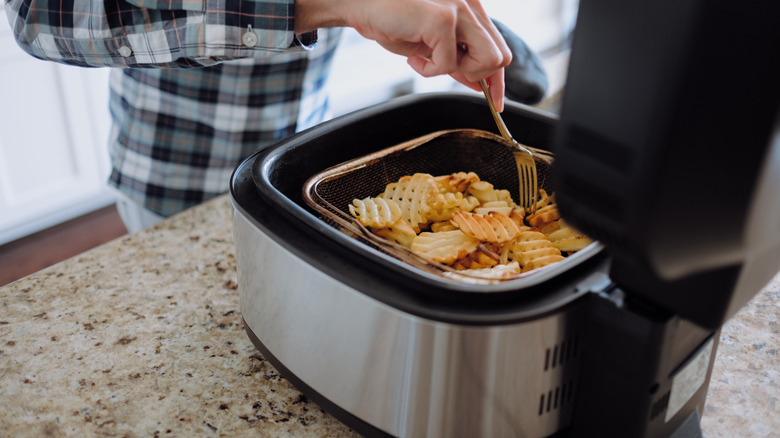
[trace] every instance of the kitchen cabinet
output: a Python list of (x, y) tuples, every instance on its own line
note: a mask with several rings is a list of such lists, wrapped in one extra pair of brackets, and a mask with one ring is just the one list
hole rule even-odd
[(0, 94), (2, 102), (0, 106), (0, 245), (107, 205), (113, 202), (113, 196), (105, 184), (109, 170), (106, 146), (110, 121), (108, 109), (108, 69), (89, 69), (67, 66), (35, 59), (21, 50), (16, 44), (7, 21), (4, 16), (0, 18)]

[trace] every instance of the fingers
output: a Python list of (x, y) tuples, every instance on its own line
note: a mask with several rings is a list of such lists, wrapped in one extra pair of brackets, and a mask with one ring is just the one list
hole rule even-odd
[[(443, 74), (462, 73), (470, 82), (475, 82), (492, 74), (498, 69), (503, 68), (511, 62), (511, 52), (503, 38), (478, 1), (474, 0), (438, 0), (443, 3), (427, 20), (421, 35), (424, 45), (430, 49), (430, 57), (423, 56), (424, 60), (417, 59), (411, 60), (410, 64), (420, 74), (427, 77)], [(459, 47), (466, 49), (459, 52)]]
[(510, 49), (478, 0), (362, 0), (356, 3), (351, 2), (350, 15), (345, 21), (365, 37), (376, 41), (387, 50), (406, 57), (409, 65), (419, 74), (426, 77), (448, 74), (470, 88), (480, 91), (478, 80), (489, 77), (493, 83), (491, 90), (497, 107), (503, 108), (504, 75), (502, 69), (511, 62), (512, 57)]
[[(489, 90), (495, 106), (498, 112), (503, 112), (504, 108), (505, 80), (504, 82), (504, 70), (500, 69), (485, 79), (489, 85)], [(453, 73), (450, 76), (457, 81), (470, 88), (481, 93), (482, 89), (478, 81), (475, 82), (468, 79), (461, 73)]]
[(490, 75), (498, 69), (505, 67), (511, 62), (512, 56), (511, 51), (498, 30), (483, 9), (479, 1), (471, 1), (470, 9), (461, 15), (458, 36), (458, 40), (468, 48), (459, 66), (459, 70), (471, 81), (477, 81)]
[[(415, 13), (420, 20), (419, 28), (421, 43), (419, 47), (420, 53), (416, 53), (408, 57), (408, 62), (421, 76), (430, 77), (444, 74), (448, 74), (458, 71), (460, 58), (458, 37), (459, 17), (458, 7), (448, 0), (448, 2), (428, 2), (422, 10)], [(421, 52), (427, 50), (428, 56)]]
[(408, 56), (408, 63), (417, 72), (426, 77), (442, 74), (448, 74), (459, 82), (476, 91), (482, 91), (478, 81), (487, 77), (491, 83), (490, 92), (498, 111), (503, 111), (504, 103), (504, 69), (512, 60), (511, 51), (498, 30), (477, 0), (465, 0), (457, 7), (448, 9), (452, 22), (444, 20), (426, 28), (433, 32), (434, 36), (424, 37), (425, 44), (430, 50), (430, 55)]
[(504, 108), (505, 80), (504, 82), (504, 68), (498, 70), (492, 75), (487, 78), (489, 85), (489, 90), (496, 109), (499, 112), (503, 112)]

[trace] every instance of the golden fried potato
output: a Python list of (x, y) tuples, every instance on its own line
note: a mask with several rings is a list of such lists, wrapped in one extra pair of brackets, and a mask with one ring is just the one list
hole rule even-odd
[(558, 256), (562, 256), (560, 250), (554, 247), (553, 243), (542, 233), (533, 229), (522, 231), (512, 245), (512, 260), (517, 261), (522, 267), (524, 272), (528, 271), (530, 266), (537, 266), (542, 262), (534, 260), (543, 259), (547, 261), (556, 260)]
[(450, 220), (444, 220), (442, 221), (432, 222), (429, 226), (431, 232), (454, 231), (459, 229), (456, 226), (452, 224)]
[(457, 211), (453, 214), (452, 221), (462, 232), (481, 241), (495, 243), (499, 243), (506, 242), (513, 239), (520, 234), (520, 230), (515, 223), (507, 216), (497, 212), (485, 215)]
[(560, 219), (560, 214), (555, 204), (551, 204), (539, 209), (535, 213), (528, 216), (527, 218), (528, 224), (534, 227), (541, 227), (554, 221)]
[(539, 227), (539, 231), (549, 237), (550, 234), (562, 228), (564, 224), (562, 219), (554, 221)]
[(481, 269), (490, 268), (499, 264), (500, 262), (500, 257), (493, 250), (483, 243), (478, 245), (476, 250), (465, 257), (456, 261), (451, 265), (456, 269), (460, 270), (471, 269)]
[(554, 246), (563, 252), (575, 252), (583, 249), (593, 242), (592, 239), (584, 235), (579, 235), (577, 236), (573, 236), (552, 242)]
[(592, 239), (565, 223), (562, 218), (555, 222), (559, 224), (560, 228), (552, 232), (547, 234), (548, 239), (552, 242), (554, 246), (563, 252), (572, 252), (579, 251), (594, 241)]
[(461, 203), (460, 210), (465, 211), (472, 211), (480, 205), (479, 201), (476, 197), (472, 196), (467, 196), (463, 198)]
[(433, 177), (428, 174), (418, 173), (412, 176), (404, 176), (396, 183), (387, 184), (385, 192), (380, 196), (385, 199), (390, 199), (396, 202), (400, 206), (402, 214), (402, 219), (406, 221), (416, 232), (420, 232), (421, 224), (426, 224), (428, 221), (427, 216), (431, 208), (428, 203), (431, 198), (439, 194), (438, 188)]
[(497, 265), (489, 269), (481, 269), (470, 272), (470, 274), (482, 277), (493, 278), (505, 278), (513, 276), (521, 273), (521, 268), (517, 262), (509, 262), (511, 263)]
[(537, 211), (542, 208), (555, 203), (553, 195), (548, 195), (544, 189), (539, 189), (539, 197), (536, 206)]
[(496, 201), (484, 202), (478, 207), (474, 209), (474, 212), (478, 214), (484, 215), (488, 214), (492, 212), (498, 212), (504, 215), (509, 216), (515, 208), (515, 206), (506, 201), (500, 200), (502, 201)]
[(414, 239), (417, 235), (416, 233), (407, 222), (403, 220), (400, 220), (390, 226), (377, 229), (370, 229), (373, 233), (388, 240), (393, 241), (405, 247), (410, 248)]
[(438, 193), (427, 201), (430, 208), (425, 218), (430, 221), (442, 221), (450, 219), (455, 211), (459, 211), (463, 201), (463, 194), (459, 192)]
[(582, 235), (583, 234), (573, 228), (566, 225), (563, 225), (562, 227), (555, 231), (546, 234), (549, 239), (554, 242), (555, 241), (568, 238)]
[(519, 262), (524, 269), (535, 259), (544, 257), (549, 256), (560, 256), (561, 252), (551, 244), (547, 247), (544, 247), (527, 251), (516, 253), (515, 260)]
[(422, 232), (413, 239), (411, 246), (412, 251), (434, 261), (446, 264), (451, 264), (457, 260), (465, 257), (476, 250), (480, 242), (478, 239), (468, 236), (459, 230), (434, 233), (430, 232)]
[(482, 203), (494, 201), (498, 201), (498, 197), (494, 190), (494, 186), (490, 182), (480, 180), (472, 183), (467, 190), (467, 193), (475, 197)]
[(482, 180), (473, 172), (458, 172), (435, 177), (424, 173), (404, 176), (395, 183), (387, 184), (384, 192), (377, 198), (355, 199), (348, 209), (352, 216), (378, 236), (396, 242), (433, 261), (449, 265), (461, 272), (478, 273), (481, 277), (502, 278), (533, 270), (563, 260), (566, 255), (581, 250), (593, 240), (566, 224), (560, 216), (554, 197), (540, 188), (536, 212), (528, 215), (523, 207), (516, 205), (508, 190), (498, 190), (491, 183)]
[(362, 200), (355, 199), (349, 207), (350, 214), (354, 217), (363, 225), (367, 227), (383, 228), (393, 224), (400, 220), (402, 215), (400, 206), (394, 201), (381, 198), (366, 198)]
[(521, 273), (522, 270), (517, 262), (512, 262), (505, 264), (500, 264), (490, 268), (460, 270), (456, 273), (446, 271), (443, 275), (447, 277), (454, 278), (467, 283), (482, 284), (486, 282), (490, 283), (492, 279), (496, 281), (513, 277)]
[(459, 172), (448, 175), (438, 176), (434, 178), (441, 193), (451, 193), (458, 192), (465, 193), (471, 183), (479, 181), (479, 177), (473, 172)]
[(560, 261), (566, 259), (560, 254), (553, 254), (549, 255), (538, 257), (531, 260), (525, 265), (523, 267), (523, 272), (528, 272)]

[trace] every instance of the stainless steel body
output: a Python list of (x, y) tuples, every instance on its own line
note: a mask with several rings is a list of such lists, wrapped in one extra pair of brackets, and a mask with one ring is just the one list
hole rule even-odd
[(406, 313), (373, 299), (314, 267), (265, 233), (237, 210), (234, 217), (241, 303), (241, 312), (248, 327), (285, 367), (310, 387), (340, 407), (386, 433), (396, 436), (518, 436), (535, 437), (548, 436), (569, 424), (579, 359), (577, 334), (582, 327), (581, 308), (576, 302), (552, 314), (518, 323), (482, 326), (452, 324), (429, 320)]

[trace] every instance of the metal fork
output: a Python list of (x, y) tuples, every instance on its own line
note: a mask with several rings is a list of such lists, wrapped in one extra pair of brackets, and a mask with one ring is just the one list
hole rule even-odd
[(497, 111), (490, 95), (486, 81), (483, 78), (480, 83), (491, 112), (501, 134), (511, 145), (515, 146), (513, 153), (518, 170), (520, 186), (519, 191), (520, 201), (520, 205), (524, 207), (527, 212), (532, 214), (536, 212), (538, 195), (537, 178), (537, 171), (534, 153), (513, 139), (500, 115)]

